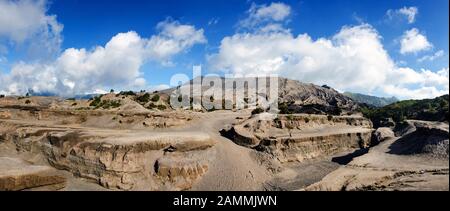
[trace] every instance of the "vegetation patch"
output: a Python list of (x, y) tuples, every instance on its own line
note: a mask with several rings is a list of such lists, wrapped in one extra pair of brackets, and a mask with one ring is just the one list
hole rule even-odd
[(157, 109), (161, 110), (165, 110), (168, 108), (164, 105), (159, 105), (158, 104)]
[(115, 96), (117, 97), (121, 95), (126, 96), (136, 96), (136, 93), (132, 91), (121, 91), (120, 93)]
[(263, 109), (259, 107), (258, 107), (251, 112), (253, 116), (254, 115), (259, 114), (264, 112), (264, 109)]
[(118, 100), (101, 100), (101, 98), (100, 96), (96, 96), (89, 105), (95, 109), (103, 108), (104, 109), (117, 108), (121, 106), (121, 102)]
[(401, 123), (407, 119), (423, 120), (428, 121), (449, 121), (449, 95), (445, 95), (434, 99), (414, 100), (410, 100), (400, 101), (386, 106), (381, 108), (362, 107), (360, 110), (366, 118), (368, 118), (373, 122), (375, 127), (379, 127), (381, 122), (391, 119), (397, 123)]
[(157, 94), (155, 95), (151, 98), (152, 103), (153, 102), (158, 102), (160, 100), (160, 96)]
[(150, 101), (150, 95), (149, 93), (145, 93), (145, 94), (140, 96), (136, 98), (137, 101), (141, 103), (145, 103), (144, 104)]

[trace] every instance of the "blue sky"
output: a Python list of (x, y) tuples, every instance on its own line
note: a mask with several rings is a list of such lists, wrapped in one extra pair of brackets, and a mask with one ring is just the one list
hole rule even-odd
[[(0, 92), (17, 93), (30, 88), (45, 92), (56, 92), (67, 89), (62, 95), (99, 90), (134, 88), (150, 89), (162, 84), (168, 84), (172, 75), (178, 73), (191, 74), (192, 65), (202, 65), (204, 73), (256, 73), (267, 70), (295, 79), (318, 84), (329, 84), (341, 91), (352, 91), (383, 96), (396, 96), (402, 98), (426, 98), (448, 93), (448, 83), (441, 82), (448, 78), (449, 55), (448, 0), (417, 1), (391, 0), (294, 0), (290, 1), (200, 0), (184, 0), (146, 1), (142, 0), (112, 1), (103, 0), (89, 1), (85, 0), (21, 1), (0, 0), (0, 10), (14, 7), (19, 12), (8, 16), (12, 19), (30, 21), (30, 26), (15, 26), (13, 21), (0, 16)], [(133, 31), (146, 42), (154, 36), (164, 35), (168, 26), (190, 26), (193, 33), (198, 32), (198, 39), (189, 40), (184, 37), (178, 49), (155, 60), (155, 54), (135, 54), (143, 59), (135, 64), (121, 63), (116, 65), (124, 68), (121, 73), (130, 75), (123, 80), (118, 76), (112, 80), (118, 83), (104, 83), (108, 75), (115, 75), (115, 72), (90, 73), (101, 80), (79, 85), (84, 78), (76, 76), (76, 72), (88, 71), (84, 67), (92, 65), (86, 61), (79, 65), (70, 68), (60, 61), (67, 49), (85, 50), (95, 55), (96, 46), (105, 47), (117, 34)], [(28, 7), (37, 7), (37, 17), (45, 17), (45, 23), (32, 23), (20, 9)], [(252, 55), (253, 63), (246, 63), (250, 58), (231, 58), (240, 45), (247, 51), (260, 50), (265, 52)], [(320, 53), (308, 53), (328, 49), (317, 42), (321, 38), (332, 43), (329, 57), (322, 58)], [(342, 73), (333, 69), (339, 61), (323, 64), (317, 64), (335, 58), (342, 61)], [(30, 74), (39, 75), (39, 80), (48, 80), (52, 83), (40, 84), (37, 78), (21, 76), (24, 71)], [(279, 45), (287, 44), (293, 48), (275, 48), (273, 54), (266, 53), (275, 47), (270, 42)], [(262, 32), (264, 26), (279, 26), (275, 31)], [(278, 59), (282, 60), (278, 66), (267, 65)], [(349, 57), (346, 47), (358, 54)], [(382, 79), (372, 83), (371, 77), (377, 77), (378, 73)], [(232, 37), (236, 38), (225, 45), (222, 41)], [(397, 83), (393, 77), (408, 78)], [(368, 86), (354, 82), (368, 80)], [(307, 35), (311, 41), (304, 40), (298, 35)], [(109, 65), (94, 63), (96, 67), (104, 67)], [(130, 81), (139, 81), (138, 86), (132, 85)], [(348, 43), (357, 38), (359, 44)], [(243, 67), (252, 67), (252, 70), (242, 70)], [(409, 16), (405, 11), (412, 12), (414, 16)], [(310, 65), (306, 65), (309, 60), (315, 61)], [(100, 86), (88, 89), (92, 84)], [(276, 38), (266, 43), (265, 39)], [(407, 41), (402, 47), (402, 39)], [(244, 26), (245, 21), (252, 24)], [(42, 28), (32, 26), (41, 24)], [(67, 60), (75, 59), (67, 56)]]

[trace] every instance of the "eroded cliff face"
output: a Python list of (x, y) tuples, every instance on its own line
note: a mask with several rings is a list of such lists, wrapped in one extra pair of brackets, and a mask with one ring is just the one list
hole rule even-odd
[(448, 191), (449, 187), (449, 162), (448, 158), (449, 148), (449, 128), (448, 123), (408, 120), (406, 130), (404, 130), (400, 137), (394, 137), (392, 131), (383, 133), (391, 135), (381, 135), (385, 137), (377, 146), (370, 148), (368, 153), (359, 157), (355, 158), (348, 164), (339, 168), (326, 176), (320, 181), (305, 188), (306, 191), (340, 191), (383, 190), (398, 191), (439, 190)]
[(20, 159), (15, 158), (3, 157), (0, 156), (0, 191), (8, 191), (29, 190), (33, 189), (38, 190), (58, 190), (66, 186), (66, 179), (62, 176), (53, 168), (47, 166), (37, 165), (33, 165)]
[(66, 170), (80, 177), (92, 180), (109, 189), (136, 190), (185, 190), (190, 188), (203, 174), (207, 172), (210, 159), (214, 157), (214, 143), (207, 134), (197, 133), (193, 134), (183, 133), (154, 133), (144, 132), (124, 133), (120, 131), (106, 129), (102, 130), (97, 129), (49, 127), (30, 124), (22, 124), (11, 122), (0, 122), (0, 142), (13, 144), (19, 152), (39, 154), (52, 166), (58, 169)]
[(340, 116), (308, 115), (299, 114), (295, 115), (279, 115), (276, 118), (267, 120), (259, 115), (253, 116), (250, 120), (243, 121), (227, 130), (222, 131), (223, 135), (231, 139), (238, 144), (271, 154), (281, 162), (303, 161), (309, 159), (326, 156), (353, 149), (365, 148), (369, 147), (371, 141), (372, 127), (371, 122), (364, 118), (356, 116)]

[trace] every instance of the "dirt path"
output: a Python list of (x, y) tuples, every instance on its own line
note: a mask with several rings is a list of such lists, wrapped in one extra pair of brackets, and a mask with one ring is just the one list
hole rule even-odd
[(220, 135), (219, 131), (228, 125), (237, 121), (236, 117), (249, 116), (248, 112), (239, 112), (235, 113), (224, 111), (218, 111), (216, 112), (208, 113), (202, 118), (202, 122), (187, 130), (195, 129), (198, 131), (207, 132), (211, 138), (217, 141), (216, 145), (214, 147), (216, 151), (216, 158), (211, 165), (209, 170), (197, 184), (195, 184), (192, 190), (202, 190), (206, 191), (221, 190), (225, 191), (240, 190), (263, 190), (263, 185), (270, 177), (270, 175), (264, 167), (258, 164), (254, 156), (252, 156), (253, 150), (238, 145)]
[(431, 157), (416, 154), (410, 155), (401, 155), (390, 153), (390, 148), (399, 138), (391, 138), (374, 147), (366, 154), (355, 158), (347, 165), (343, 166), (324, 177), (321, 181), (306, 188), (305, 190), (392, 190), (400, 191), (413, 190), (449, 190), (449, 161), (444, 159), (436, 159)]

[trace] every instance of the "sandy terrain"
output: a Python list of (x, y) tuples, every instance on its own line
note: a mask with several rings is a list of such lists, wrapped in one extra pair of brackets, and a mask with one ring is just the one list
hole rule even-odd
[[(199, 112), (175, 110), (144, 109), (141, 104), (132, 103), (129, 99), (114, 95), (107, 95), (110, 100), (123, 99), (128, 103), (117, 108), (103, 109), (83, 109), (88, 104), (85, 100), (77, 104), (78, 108), (71, 108), (74, 102), (56, 101), (52, 98), (31, 98), (30, 105), (22, 105), (13, 99), (3, 99), (0, 106), (0, 190), (160, 190), (305, 190), (448, 190), (448, 124), (413, 121), (401, 133), (401, 137), (393, 137), (394, 133), (389, 129), (373, 132), (372, 123), (361, 116), (339, 116), (302, 114), (294, 115), (279, 115), (274, 119), (260, 118), (266, 114), (251, 115), (252, 110)], [(19, 182), (7, 183), (12, 178)]]
[[(449, 171), (448, 146), (446, 157), (435, 157), (436, 152), (422, 152), (415, 147), (422, 144), (416, 142), (414, 145), (399, 148), (398, 146), (401, 142), (410, 141), (397, 137), (391, 137), (373, 148), (366, 154), (355, 158), (348, 164), (327, 175), (323, 180), (306, 188), (305, 190), (406, 190), (449, 190)], [(448, 143), (448, 124), (440, 123), (434, 123), (419, 121), (413, 121), (410, 123), (423, 124), (433, 128), (437, 128), (447, 133), (443, 135), (442, 139)], [(406, 133), (412, 134), (414, 130)], [(419, 141), (426, 141), (422, 139)]]

